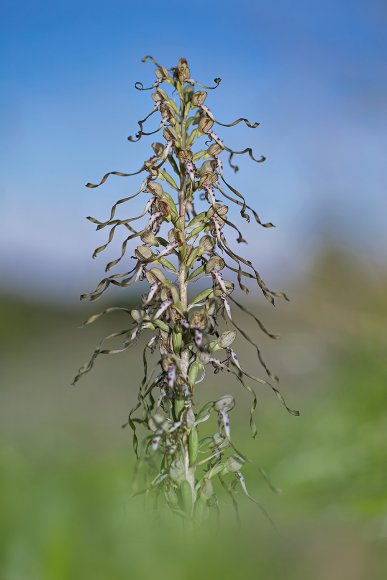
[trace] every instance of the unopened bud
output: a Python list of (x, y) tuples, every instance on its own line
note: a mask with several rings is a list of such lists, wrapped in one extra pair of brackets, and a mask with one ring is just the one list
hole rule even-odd
[(200, 120), (198, 125), (199, 129), (202, 133), (209, 133), (213, 127), (214, 121), (207, 116), (203, 116)]
[(235, 400), (233, 396), (229, 395), (224, 395), (219, 399), (215, 402), (214, 409), (219, 412), (222, 411), (229, 411), (233, 409), (235, 405)]
[(203, 91), (199, 91), (195, 92), (192, 98), (192, 104), (196, 107), (203, 104), (205, 101), (207, 96), (207, 92)]

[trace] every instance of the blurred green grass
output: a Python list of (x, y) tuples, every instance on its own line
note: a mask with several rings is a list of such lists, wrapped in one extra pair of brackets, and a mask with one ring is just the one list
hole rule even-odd
[[(260, 512), (241, 495), (243, 526), (237, 530), (226, 496), (221, 498), (224, 514), (220, 528), (210, 523), (193, 538), (184, 533), (179, 522), (144, 505), (142, 499), (130, 500), (134, 464), (129, 430), (121, 430), (141, 376), (139, 354), (130, 350), (128, 356), (103, 358), (77, 388), (68, 386), (77, 368), (87, 357), (99, 338), (122, 323), (113, 318), (81, 331), (76, 326), (100, 305), (61, 308), (4, 296), (0, 299), (0, 398), (0, 580), (124, 579), (131, 578), (191, 579), (199, 577), (230, 578), (343, 579), (384, 578), (387, 567), (387, 467), (385, 445), (387, 430), (387, 381), (385, 317), (387, 312), (385, 273), (371, 271), (364, 285), (364, 267), (333, 249), (325, 251), (291, 290), (292, 303), (279, 306), (275, 312), (261, 304), (259, 314), (277, 331), (280, 327), (283, 338), (274, 344), (262, 336), (262, 345), (269, 361), (281, 377), (281, 389), (291, 407), (301, 409), (300, 418), (289, 416), (271, 392), (259, 391), (258, 438), (251, 441), (247, 424), (249, 398), (225, 377), (213, 377), (198, 395), (203, 401), (228, 390), (239, 395), (233, 435), (238, 447), (265, 469), (283, 494), (277, 497), (266, 486), (253, 464), (247, 470), (247, 484), (275, 521), (278, 529), (275, 533)], [(240, 343), (242, 356), (254, 368), (253, 355)], [(250, 333), (256, 332), (247, 318)]]

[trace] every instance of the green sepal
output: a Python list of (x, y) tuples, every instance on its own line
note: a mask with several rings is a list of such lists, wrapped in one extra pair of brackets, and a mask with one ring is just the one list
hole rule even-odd
[(165, 258), (163, 257), (160, 258), (155, 260), (154, 261), (154, 262), (162, 264), (164, 267), (171, 271), (175, 273), (177, 273), (177, 271), (174, 265)]
[(188, 441), (189, 462), (190, 466), (194, 465), (197, 459), (198, 451), (198, 432), (196, 428), (197, 427), (192, 427), (192, 428), (189, 434)]
[(212, 288), (208, 289), (206, 289), (199, 293), (191, 302), (191, 304), (195, 304), (204, 300), (212, 293)]
[(187, 236), (187, 241), (188, 241), (192, 238), (193, 238), (198, 234), (204, 230), (206, 226), (206, 223), (204, 223), (197, 226), (197, 227), (193, 229), (191, 233)]
[[(204, 405), (197, 414), (196, 416), (196, 420), (199, 420), (203, 418), (212, 410), (214, 406), (214, 402), (212, 401)], [(211, 442), (214, 440), (210, 437)]]
[(203, 265), (202, 265), (197, 268), (188, 276), (187, 280), (189, 281), (196, 277), (197, 276), (204, 272), (204, 268), (205, 269)]
[(169, 156), (168, 154), (168, 160), (172, 168), (178, 176), (180, 176), (180, 172), (177, 164), (175, 159), (171, 153)]
[(207, 151), (205, 149), (194, 154), (193, 158), (193, 162), (194, 162), (200, 159), (207, 154)]
[(178, 421), (181, 413), (184, 408), (185, 404), (184, 399), (180, 398), (176, 398), (174, 401), (174, 417), (176, 421)]
[(195, 247), (191, 252), (187, 261), (187, 267), (189, 270), (196, 259), (196, 258), (200, 256), (200, 249), (199, 247)]
[(187, 228), (189, 228), (196, 224), (197, 223), (202, 220), (206, 217), (206, 212), (202, 212), (198, 214), (188, 223)]
[(169, 185), (177, 191), (179, 190), (179, 189), (176, 183), (166, 170), (161, 170), (160, 172), (162, 176), (167, 181)]
[(159, 236), (156, 237), (157, 242), (163, 246), (163, 247), (167, 247), (167, 246), (169, 242), (163, 238)]
[(198, 129), (194, 129), (189, 136), (186, 143), (187, 143), (187, 147), (190, 148), (194, 142), (194, 141), (198, 136)]
[(179, 118), (180, 114), (180, 113), (175, 103), (172, 99), (168, 99), (167, 101), (174, 110)]
[(163, 321), (158, 319), (152, 322), (155, 327), (157, 327), (166, 332), (168, 332), (170, 331), (170, 327)]
[(197, 377), (199, 373), (200, 372), (204, 370), (204, 366), (198, 361), (194, 361), (190, 366), (188, 372), (188, 377), (189, 381), (193, 384), (195, 384)]
[(183, 117), (186, 118), (188, 117), (189, 112), (191, 108), (191, 104), (188, 100), (184, 106), (183, 113)]
[(153, 279), (152, 279), (150, 283), (154, 283), (153, 282), (158, 280), (159, 281), (163, 284), (169, 282), (166, 277), (163, 271), (158, 268), (154, 267), (153, 267), (148, 270), (147, 274), (151, 274)]
[(177, 332), (174, 330), (172, 334), (172, 339), (174, 352), (177, 354), (179, 354), (181, 353), (182, 343), (182, 334), (181, 332)]
[(222, 349), (216, 340), (209, 342), (209, 348), (211, 352), (215, 352)]
[(181, 303), (179, 299), (179, 294), (177, 289), (175, 285), (171, 283), (167, 285), (169, 286), (168, 287), (173, 301), (173, 306), (179, 310), (180, 310), (179, 306), (177, 305), (181, 305)]
[(211, 468), (207, 475), (207, 477), (211, 478), (220, 473), (224, 470), (225, 466), (225, 464), (223, 463), (219, 463)]
[(176, 310), (183, 316), (184, 316), (184, 309), (182, 304), (180, 300), (177, 300), (173, 303), (172, 307)]
[(193, 116), (188, 118), (185, 124), (186, 131), (187, 129), (188, 131), (188, 129), (193, 122), (195, 121), (196, 117), (196, 115)]
[(179, 251), (181, 259), (184, 260), (186, 256), (187, 250), (187, 244), (185, 243), (180, 247)]
[(204, 447), (210, 447), (213, 442), (213, 437), (208, 436), (203, 438), (199, 441), (199, 449), (203, 448)]

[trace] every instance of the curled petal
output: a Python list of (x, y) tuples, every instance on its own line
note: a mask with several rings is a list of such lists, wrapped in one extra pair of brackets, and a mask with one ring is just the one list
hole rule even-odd
[(197, 81), (194, 79), (188, 78), (190, 79), (186, 79), (186, 82), (192, 85), (196, 85), (202, 88), (206, 89), (213, 90), (217, 88), (221, 82), (221, 78), (218, 77), (214, 79), (215, 85), (216, 86), (209, 87), (211, 86), (206, 86), (201, 84)]
[(110, 225), (111, 221), (115, 215), (116, 210), (117, 206), (133, 199), (137, 197), (146, 188), (147, 180), (144, 180), (139, 191), (132, 195), (121, 199), (114, 204), (111, 209), (111, 213), (109, 219), (105, 222), (101, 222), (95, 218), (88, 216), (87, 219), (93, 223), (97, 224), (99, 230), (108, 225)]
[(225, 124), (220, 122), (215, 119), (215, 123), (222, 126), (227, 127), (231, 127), (236, 125), (240, 123), (240, 122), (244, 122), (245, 123), (247, 127), (255, 129), (256, 128), (261, 124), (258, 122), (254, 122), (252, 125), (248, 119), (244, 118), (239, 118), (233, 122), (229, 124)]
[(86, 187), (90, 188), (94, 188), (98, 187), (103, 184), (107, 180), (110, 175), (115, 175), (124, 177), (137, 175), (138, 174), (144, 171), (144, 165), (142, 168), (137, 171), (133, 173), (129, 173), (129, 174), (116, 171), (108, 172), (110, 173), (105, 174), (101, 180), (98, 184), (86, 183)]
[(146, 62), (149, 60), (159, 68), (161, 68), (161, 67), (157, 61), (151, 55), (147, 55), (141, 59), (141, 62), (145, 63)]
[(234, 155), (241, 155), (247, 153), (252, 160), (258, 163), (263, 163), (266, 159), (266, 157), (262, 155), (261, 157), (257, 159), (253, 156), (253, 152), (252, 148), (245, 148), (244, 150), (240, 151), (235, 151), (229, 148), (225, 147), (225, 150), (229, 151), (230, 153), (228, 160), (228, 161), (235, 173), (239, 170), (238, 166), (232, 164), (232, 160)]

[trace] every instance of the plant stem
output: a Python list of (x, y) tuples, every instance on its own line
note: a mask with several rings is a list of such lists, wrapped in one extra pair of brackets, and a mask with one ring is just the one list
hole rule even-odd
[[(183, 242), (178, 257), (178, 276), (180, 300), (185, 314), (187, 314), (188, 304), (187, 281), (186, 248), (186, 228), (186, 192), (187, 188), (186, 181), (186, 171), (184, 163), (180, 162), (180, 178), (179, 201), (179, 227)], [(192, 493), (192, 505), (193, 507), (196, 499), (195, 484), (195, 466), (189, 466), (189, 457), (187, 441), (187, 434), (185, 434), (182, 444), (182, 448), (183, 460), (185, 468), (185, 477), (191, 487)], [(183, 97), (180, 95), (180, 120), (181, 142), (181, 148), (185, 150), (186, 144), (186, 118), (188, 113), (189, 107), (185, 106)], [(183, 344), (181, 355), (181, 372), (183, 376), (187, 376), (189, 363), (189, 350), (185, 349)]]

